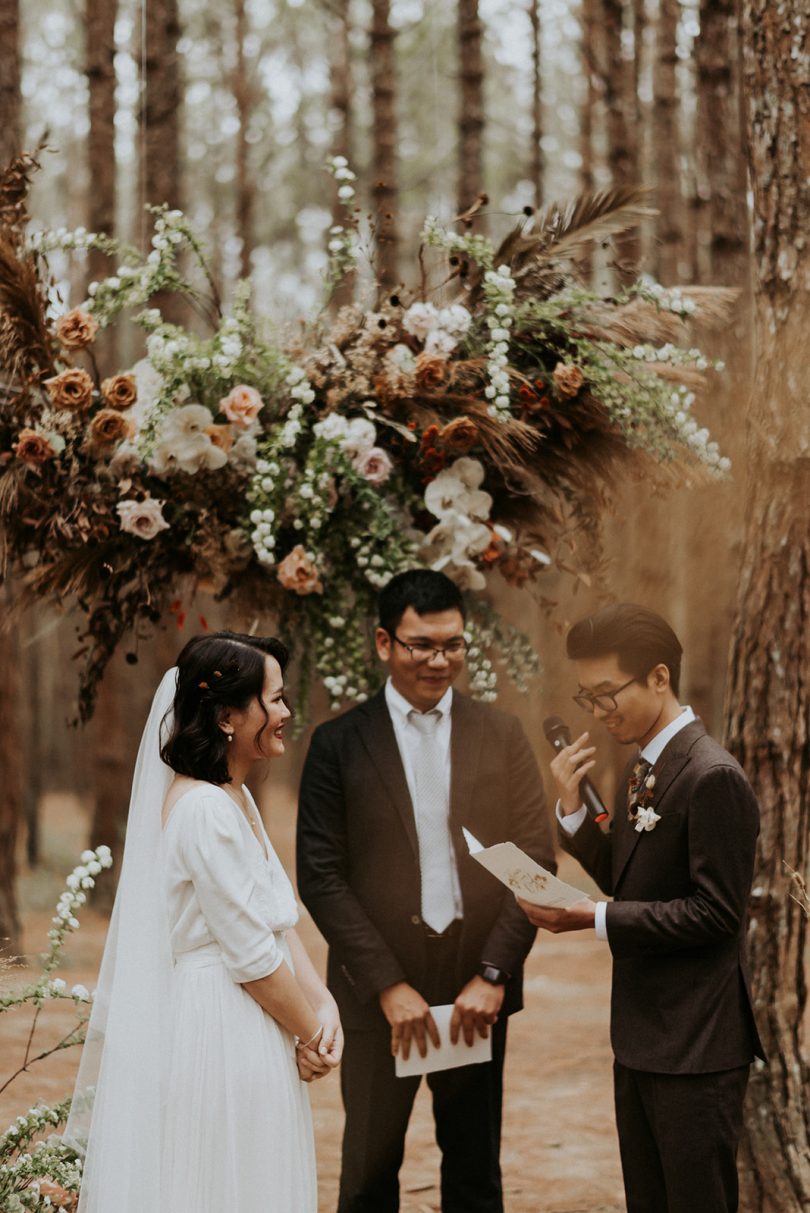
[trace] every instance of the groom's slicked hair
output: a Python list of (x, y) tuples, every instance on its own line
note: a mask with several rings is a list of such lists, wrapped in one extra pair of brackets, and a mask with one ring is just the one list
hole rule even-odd
[(644, 681), (651, 670), (660, 664), (666, 665), (669, 671), (671, 688), (675, 695), (679, 695), (682, 647), (669, 622), (648, 608), (634, 603), (620, 603), (605, 607), (583, 618), (573, 625), (568, 633), (566, 644), (568, 657), (576, 661), (616, 654), (621, 669), (640, 681)]
[(391, 635), (395, 632), (406, 610), (411, 606), (419, 616), (455, 609), (466, 619), (466, 613), (463, 598), (458, 586), (443, 573), (429, 569), (417, 568), (395, 575), (380, 592), (378, 603), (379, 609), (379, 626)]
[[(161, 759), (177, 773), (217, 784), (230, 783), (228, 767), (228, 741), (219, 724), (226, 709), (244, 710), (255, 698), (260, 704), (265, 678), (265, 655), (274, 657), (283, 671), (288, 661), (288, 650), (279, 639), (222, 631), (194, 636), (185, 646), (177, 658), (178, 677), (174, 701), (171, 733), (161, 748)], [(268, 721), (265, 710), (265, 722), (256, 737), (257, 743)]]

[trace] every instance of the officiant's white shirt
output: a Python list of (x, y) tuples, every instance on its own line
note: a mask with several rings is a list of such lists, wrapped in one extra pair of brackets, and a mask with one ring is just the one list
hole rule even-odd
[[(409, 719), (410, 713), (418, 710), (398, 692), (389, 677), (386, 683), (384, 692), (398, 747), (414, 812), (418, 812), (416, 791), (415, 770), (422, 736)], [(445, 811), (449, 812), (450, 783), (451, 777), (450, 748), (452, 725), (451, 715), (452, 711), (453, 691), (451, 686), (434, 707), (441, 714), (436, 730), (436, 736), (444, 762), (446, 783), (444, 789)], [(456, 918), (462, 918), (463, 906), (457, 868), (453, 862), (451, 875)]]
[[(668, 743), (684, 728), (695, 720), (696, 716), (691, 706), (686, 705), (675, 719), (650, 740), (637, 756), (654, 765)], [(556, 806), (557, 818), (565, 832), (570, 835), (575, 834), (585, 820), (587, 809), (583, 804), (577, 812), (567, 816), (562, 813), (559, 799)], [(599, 900), (596, 904), (595, 919), (595, 929), (597, 938), (607, 941), (606, 912), (607, 903)]]

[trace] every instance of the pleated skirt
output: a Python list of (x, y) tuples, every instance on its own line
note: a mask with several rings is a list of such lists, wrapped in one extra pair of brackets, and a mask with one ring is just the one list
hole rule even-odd
[(174, 972), (172, 1045), (167, 1085), (162, 1156), (161, 1189), (163, 1208), (175, 1213), (317, 1213), (316, 1167), (308, 1092), (297, 1073), (293, 1038), (228, 974), (215, 944), (179, 956)]

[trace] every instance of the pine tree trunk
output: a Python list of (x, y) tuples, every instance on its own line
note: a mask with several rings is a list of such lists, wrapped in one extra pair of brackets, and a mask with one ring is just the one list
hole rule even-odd
[(810, 306), (810, 252), (805, 237), (810, 201), (810, 99), (806, 85), (810, 0), (789, 0), (776, 7), (767, 0), (743, 0), (742, 21), (747, 130), (755, 218), (757, 366), (748, 417), (751, 467), (757, 469), (750, 492), (727, 700), (727, 742), (748, 773), (762, 806), (762, 824), (749, 932), (756, 1011), (770, 1065), (753, 1069), (741, 1161), (743, 1206), (747, 1213), (797, 1213), (810, 1207), (810, 1107), (806, 1098), (810, 1069), (802, 1048), (802, 1023), (807, 997), (805, 965), (808, 913), (794, 899), (789, 868), (807, 880), (810, 827), (810, 537), (806, 508), (810, 495), (810, 367), (806, 355), (806, 319)]
[(542, 82), (542, 29), (539, 0), (530, 0), (529, 15), (532, 32), (532, 138), (530, 162), (530, 179), (534, 188), (534, 204), (538, 209), (542, 206), (544, 194), (544, 154), (542, 145), (543, 133)]
[[(604, 62), (600, 65), (605, 99), (608, 149), (608, 163), (613, 187), (640, 184), (638, 157), (636, 110), (636, 67), (634, 59), (625, 58), (622, 35), (625, 23), (626, 0), (602, 0), (604, 39)], [(624, 280), (632, 280), (637, 277), (640, 252), (639, 232), (634, 229), (616, 242), (619, 276)]]
[(19, 0), (0, 0), (0, 168), (21, 151), (22, 143), (22, 101), (20, 77), (20, 49)]
[(697, 79), (697, 127), (698, 193), (700, 204), (700, 253), (701, 277), (706, 281), (726, 285), (740, 285), (748, 280), (748, 221), (746, 199), (746, 174), (739, 81), (739, 35), (736, 0), (700, 0), (700, 33), (696, 45)]
[(145, 123), (144, 141), (145, 161), (143, 168), (146, 202), (154, 204), (166, 203), (173, 208), (181, 207), (180, 165), (181, 161), (180, 116), (182, 98), (178, 49), (180, 24), (177, 0), (150, 0), (146, 7), (146, 72), (142, 119)]
[[(15, 634), (0, 629), (0, 763), (0, 871), (0, 953), (15, 955), (19, 949), (20, 929), (16, 897), (16, 851), (19, 827), (23, 811), (23, 760), (20, 721), (19, 651)], [(0, 604), (5, 608), (6, 591), (0, 587)]]
[[(88, 170), (91, 187), (87, 192), (87, 226), (90, 231), (113, 236), (115, 232), (116, 190), (115, 129), (116, 100), (115, 49), (115, 26), (118, 0), (86, 0), (86, 74), (88, 82), (88, 100), (89, 126), (87, 144)], [(87, 273), (89, 281), (97, 281), (111, 273), (109, 258), (99, 251), (91, 250), (88, 256)], [(103, 374), (111, 371), (115, 361), (114, 330), (104, 332), (101, 354)]]
[(373, 120), (372, 193), (377, 252), (377, 280), (383, 289), (394, 287), (398, 284), (399, 228), (397, 212), (398, 196), (397, 152), (398, 130), (396, 105), (395, 32), (390, 22), (390, 0), (373, 0), (371, 35), (371, 73)]
[(234, 68), (232, 90), (234, 95), (239, 123), (236, 141), (236, 229), (241, 242), (240, 255), (240, 276), (244, 279), (249, 279), (251, 274), (251, 257), (254, 239), (254, 222), (256, 191), (249, 160), (248, 130), (255, 103), (255, 92), (245, 51), (248, 23), (245, 0), (234, 0), (235, 30), (234, 34), (236, 59)]
[(660, 0), (656, 36), (653, 111), (653, 144), (655, 199), (658, 210), (656, 273), (665, 286), (679, 283), (684, 229), (679, 157), (680, 151), (679, 98), (676, 73), (677, 63), (677, 29), (680, 12), (679, 0)]
[[(581, 168), (580, 172), (581, 190), (583, 194), (590, 194), (595, 188), (594, 159), (595, 155), (594, 121), (598, 99), (597, 79), (598, 75), (599, 0), (582, 0), (581, 11), (581, 56), (584, 81), (584, 88), (581, 101), (579, 131)], [(591, 254), (585, 254), (580, 262), (583, 276), (587, 281), (591, 277), (593, 268)]]
[(460, 84), (458, 184), (457, 189), (457, 214), (465, 212), (484, 191), (483, 156), (483, 133), (485, 122), (484, 99), (484, 72), (482, 46), (483, 29), (478, 9), (478, 0), (458, 0), (458, 49)]
[[(333, 157), (343, 157), (353, 165), (352, 114), (354, 86), (351, 57), (349, 0), (335, 0), (330, 26), (330, 105), (332, 129), (331, 153)], [(347, 273), (335, 289), (331, 301), (334, 310), (351, 303), (353, 296), (355, 274)], [(333, 189), (332, 210), (333, 225), (345, 226), (345, 210), (337, 195), (340, 183), (336, 182)]]

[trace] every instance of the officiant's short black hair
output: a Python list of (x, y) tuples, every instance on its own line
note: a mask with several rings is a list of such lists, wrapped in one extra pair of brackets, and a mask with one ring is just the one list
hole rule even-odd
[[(260, 703), (265, 679), (265, 656), (273, 656), (283, 671), (288, 661), (287, 647), (277, 638), (253, 636), (226, 631), (196, 635), (185, 645), (177, 660), (177, 685), (172, 712), (171, 732), (161, 748), (161, 759), (177, 773), (221, 785), (229, 782), (227, 737), (219, 725), (225, 708), (244, 709), (256, 698)], [(265, 724), (257, 735), (257, 742), (266, 726), (267, 715), (265, 711)]]
[(616, 653), (621, 669), (641, 681), (659, 664), (666, 665), (669, 671), (671, 688), (675, 695), (679, 695), (682, 647), (672, 628), (664, 618), (648, 608), (634, 603), (620, 603), (607, 606), (583, 618), (573, 625), (568, 633), (566, 645), (568, 658), (576, 660), (605, 656)]
[(462, 595), (457, 585), (443, 573), (430, 569), (418, 568), (396, 574), (380, 592), (378, 603), (379, 609), (379, 626), (391, 635), (395, 633), (405, 611), (411, 606), (420, 616), (455, 609), (466, 619), (466, 611)]

